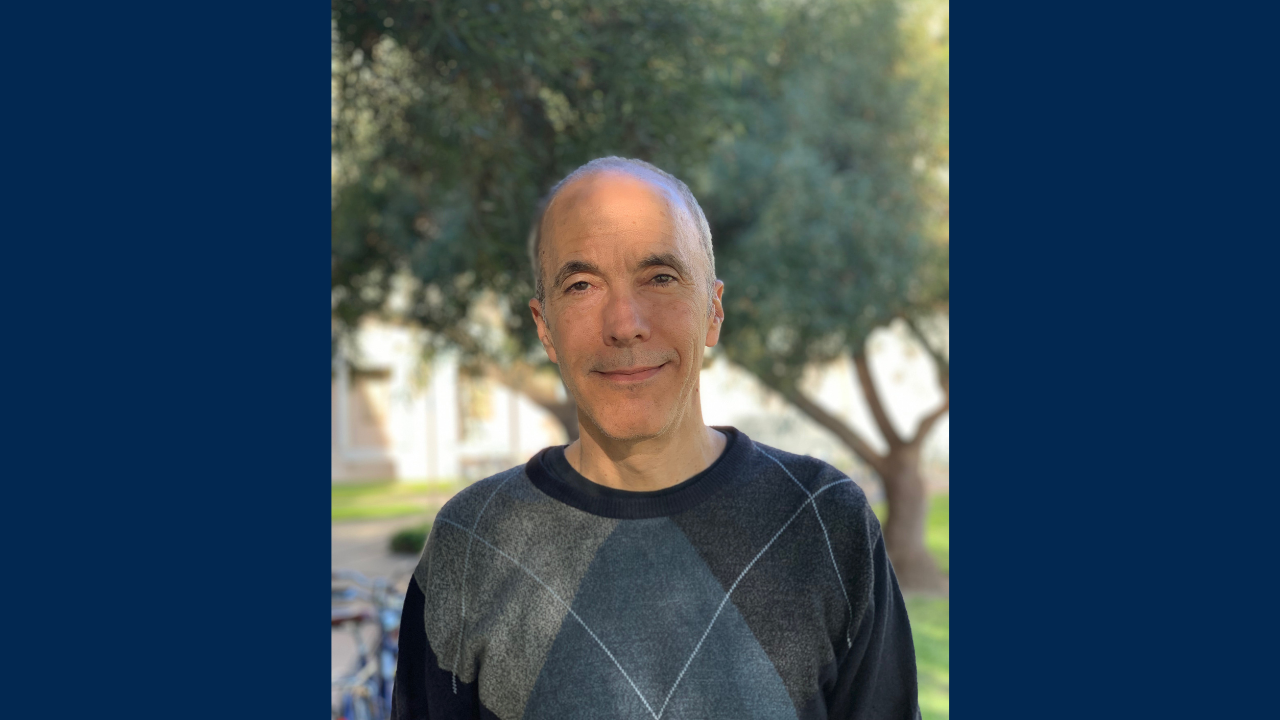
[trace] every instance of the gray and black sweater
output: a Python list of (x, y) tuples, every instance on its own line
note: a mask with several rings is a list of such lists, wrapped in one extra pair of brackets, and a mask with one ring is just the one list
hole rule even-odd
[(914, 652), (905, 608), (877, 521), (859, 487), (828, 463), (762, 446), (733, 428), (720, 428), (729, 438), (724, 454), (705, 471), (673, 487), (653, 492), (623, 492), (589, 482), (566, 462), (562, 446), (545, 450), (524, 465), (478, 482), (456, 495), (439, 513), (408, 590), (402, 621), (392, 716), (398, 720), (477, 718), (569, 720), (710, 720), (852, 718), (908, 720), (919, 717)]

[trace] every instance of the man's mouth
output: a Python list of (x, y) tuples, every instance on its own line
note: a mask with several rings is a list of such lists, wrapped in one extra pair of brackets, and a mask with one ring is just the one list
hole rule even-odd
[(656, 375), (667, 363), (653, 366), (638, 366), (627, 368), (622, 368), (609, 371), (592, 371), (611, 383), (624, 385), (642, 382)]

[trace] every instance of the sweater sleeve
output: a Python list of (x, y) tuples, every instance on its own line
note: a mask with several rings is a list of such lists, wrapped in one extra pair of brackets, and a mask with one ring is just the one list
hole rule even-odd
[(455, 678), (451, 672), (442, 669), (425, 631), (424, 613), (427, 600), (414, 577), (409, 583), (402, 615), (399, 636), (399, 649), (390, 717), (394, 720), (456, 720), (492, 717), (489, 713), (481, 714), (477, 682), (465, 683)]
[(836, 720), (919, 720), (916, 666), (912, 635), (904, 602), (877, 523), (872, 520), (869, 576), (870, 584), (865, 610), (858, 622), (851, 646), (839, 661), (835, 683), (828, 702), (829, 717)]

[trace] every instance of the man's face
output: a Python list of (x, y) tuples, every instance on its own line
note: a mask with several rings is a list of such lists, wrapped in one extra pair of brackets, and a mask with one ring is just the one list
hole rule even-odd
[(543, 220), (541, 257), (546, 303), (530, 302), (540, 338), (551, 360), (556, 363), (585, 420), (613, 439), (634, 440), (655, 437), (676, 426), (699, 398), (697, 390), (704, 349), (717, 343), (723, 313), (720, 299), (724, 287), (718, 280), (711, 303), (707, 298), (706, 258), (696, 238), (678, 231), (685, 210), (677, 192), (658, 179), (647, 181), (631, 175), (608, 171), (579, 178), (559, 192)]

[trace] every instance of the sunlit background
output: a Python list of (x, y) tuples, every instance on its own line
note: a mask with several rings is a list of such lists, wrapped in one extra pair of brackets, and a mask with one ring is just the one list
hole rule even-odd
[[(402, 589), (437, 509), (462, 487), (577, 436), (573, 406), (535, 337), (526, 305), (534, 290), (526, 243), (536, 203), (563, 175), (592, 158), (611, 154), (648, 160), (688, 182), (710, 221), (727, 314), (721, 344), (709, 352), (702, 378), (703, 414), (709, 424), (736, 426), (757, 441), (824, 459), (849, 474), (873, 500), (908, 605), (917, 651), (922, 712), (930, 720), (949, 715), (948, 10), (947, 0), (788, 0), (687, 2), (682, 0), (365, 2), (338, 0), (333, 4), (332, 465), (332, 567), (387, 579)], [(358, 660), (350, 627), (333, 629), (333, 677), (347, 677)]]

